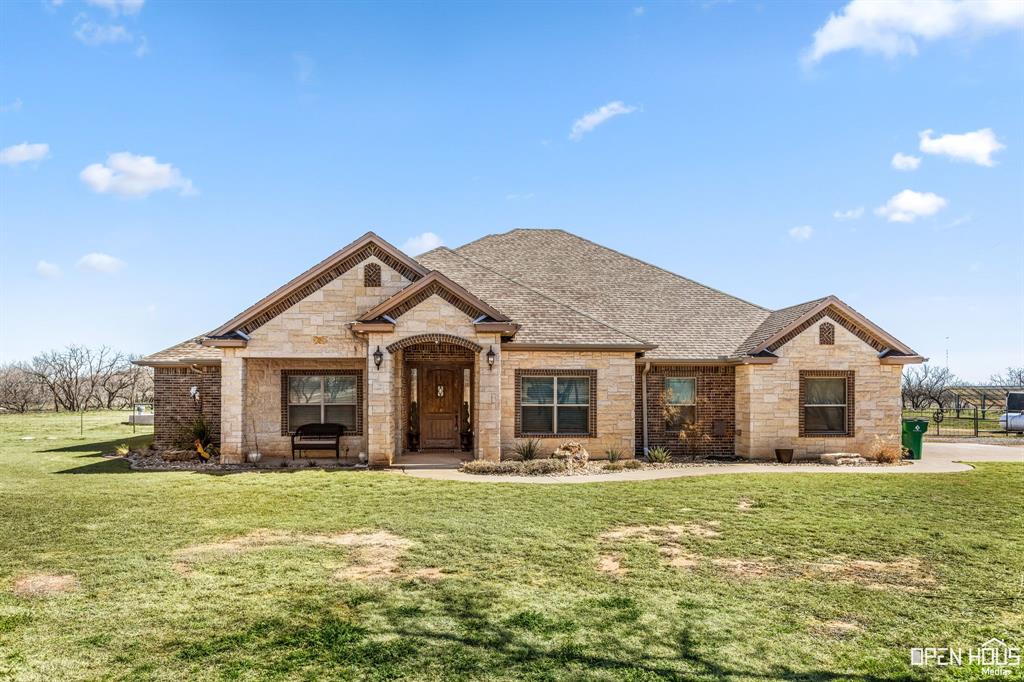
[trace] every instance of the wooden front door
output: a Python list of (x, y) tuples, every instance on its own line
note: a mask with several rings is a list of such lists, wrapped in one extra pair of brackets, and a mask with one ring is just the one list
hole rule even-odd
[(457, 449), (459, 445), (459, 423), (462, 394), (462, 368), (451, 366), (427, 366), (422, 368), (422, 378), (419, 384), (421, 449)]

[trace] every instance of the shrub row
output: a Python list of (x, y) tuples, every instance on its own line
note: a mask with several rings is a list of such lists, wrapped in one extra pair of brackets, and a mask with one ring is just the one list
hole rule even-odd
[(466, 473), (491, 475), (496, 474), (523, 475), (543, 475), (563, 472), (567, 469), (565, 461), (550, 459), (536, 459), (525, 461), (508, 461), (494, 462), (483, 460), (476, 460), (465, 462), (460, 469)]

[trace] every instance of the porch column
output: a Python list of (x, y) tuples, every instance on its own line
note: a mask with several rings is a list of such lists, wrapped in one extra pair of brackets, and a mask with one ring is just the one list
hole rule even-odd
[[(373, 467), (390, 467), (395, 450), (395, 411), (397, 407), (395, 396), (395, 387), (396, 361), (394, 356), (386, 350), (383, 334), (370, 334), (367, 346), (367, 408), (365, 424), (368, 453), (368, 466)], [(379, 369), (375, 366), (373, 355), (378, 346), (383, 354), (383, 360)]]
[[(478, 379), (478, 395), (476, 396), (477, 416), (475, 439), (476, 458), (494, 461), (499, 461), (501, 452), (501, 350), (500, 337), (496, 337), (496, 342), (487, 342), (477, 357), (476, 372)], [(493, 367), (488, 367), (487, 354), (492, 348), (496, 356)]]
[(246, 372), (246, 359), (237, 355), (238, 349), (225, 347), (221, 365), (221, 463), (244, 463)]

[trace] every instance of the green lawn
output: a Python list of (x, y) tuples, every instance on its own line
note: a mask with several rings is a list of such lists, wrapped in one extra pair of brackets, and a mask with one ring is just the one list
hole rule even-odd
[[(222, 475), (129, 472), (123, 461), (100, 458), (132, 435), (113, 413), (88, 415), (81, 438), (77, 415), (0, 416), (0, 679), (65, 679), (543, 679), (874, 680), (980, 676), (978, 668), (939, 673), (908, 667), (910, 646), (977, 645), (992, 637), (1024, 645), (1024, 465), (983, 463), (970, 473), (938, 475), (734, 475), (649, 482), (554, 486), (435, 482), (386, 473), (301, 471)], [(327, 536), (351, 530), (384, 530), (410, 543), (391, 579), (335, 579), (359, 550), (318, 541), (194, 550), (183, 568), (182, 549), (242, 537), (257, 528)], [(671, 524), (716, 529), (718, 536), (681, 535), (676, 549), (698, 558), (690, 569), (669, 566), (654, 542), (633, 535), (610, 545), (598, 536), (617, 527)], [(934, 583), (898, 577), (874, 587), (808, 570), (814, 562), (906, 561)], [(16, 595), (15, 583), (34, 574), (74, 575), (78, 589), (46, 596)], [(618, 552), (625, 576), (598, 572), (598, 556)], [(737, 575), (735, 559), (773, 568), (762, 575)], [(441, 569), (440, 581), (410, 577), (424, 568)]]

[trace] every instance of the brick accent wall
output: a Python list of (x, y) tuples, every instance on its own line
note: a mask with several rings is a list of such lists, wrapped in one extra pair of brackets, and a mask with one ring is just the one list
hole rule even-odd
[[(708, 365), (683, 367), (653, 366), (647, 376), (648, 414), (648, 447), (664, 447), (675, 455), (734, 455), (735, 421), (735, 369), (731, 366)], [(680, 437), (680, 431), (666, 431), (663, 396), (665, 377), (691, 377), (696, 379), (696, 423), (687, 431), (688, 437), (685, 446)], [(643, 453), (642, 368), (638, 366), (636, 377), (635, 407), (636, 417), (636, 452), (638, 456)]]
[[(514, 397), (515, 413), (514, 432), (516, 438), (561, 438), (567, 440), (583, 438), (594, 438), (598, 436), (597, 430), (598, 384), (597, 370), (591, 369), (540, 369), (516, 369), (514, 373)], [(522, 380), (523, 376), (578, 377), (589, 377), (588, 433), (582, 434), (527, 433), (522, 430), (522, 412), (521, 408)]]
[[(411, 401), (417, 398), (411, 394), (411, 371), (412, 366), (423, 363), (449, 363), (463, 368), (470, 367), (470, 398), (475, 394), (472, 368), (475, 360), (475, 353), (464, 346), (451, 343), (440, 343), (426, 342), (404, 348), (402, 361), (403, 369), (402, 389), (400, 393), (401, 403), (401, 415), (400, 430), (402, 441), (402, 449), (405, 449), (405, 435), (408, 431), (409, 423), (409, 410)], [(423, 381), (421, 376), (418, 380)]]
[[(221, 376), (220, 366), (204, 366), (196, 369), (185, 367), (157, 367), (154, 371), (154, 442), (157, 447), (168, 448), (183, 445), (183, 432), (201, 413), (213, 432), (215, 441), (219, 447), (221, 422), (220, 417)], [(190, 396), (191, 386), (198, 387), (201, 399), (201, 409)]]
[[(799, 437), (807, 437), (822, 438), (849, 437), (855, 433), (855, 404), (856, 400), (855, 371), (851, 370), (799, 370), (798, 423)], [(804, 405), (806, 401), (806, 382), (807, 378), (846, 378), (846, 427), (844, 433), (819, 433), (807, 434), (805, 427), (805, 414)]]
[(834, 345), (835, 339), (835, 329), (834, 325), (828, 322), (823, 322), (819, 327), (819, 345)]

